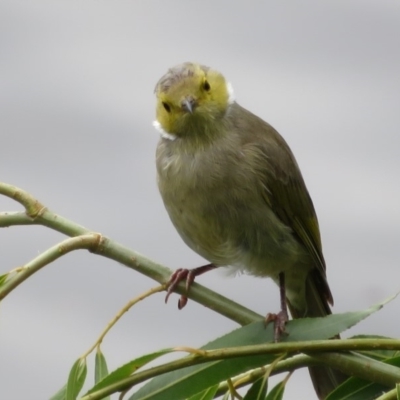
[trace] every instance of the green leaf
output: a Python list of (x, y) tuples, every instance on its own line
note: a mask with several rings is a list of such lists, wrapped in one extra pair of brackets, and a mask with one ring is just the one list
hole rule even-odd
[(79, 358), (74, 364), (70, 372), (68, 379), (65, 400), (76, 400), (77, 397), (82, 388), (86, 378), (87, 372), (86, 359)]
[[(397, 295), (397, 294), (365, 310), (338, 314), (333, 314), (325, 317), (317, 318), (304, 318), (290, 321), (287, 325), (287, 329), (288, 335), (281, 340), (283, 342), (290, 342), (308, 340), (328, 339), (352, 327), (375, 312), (381, 309), (386, 304), (394, 299)], [(314, 339), (309, 338), (313, 335)]]
[(0, 276), (0, 287), (5, 283), (9, 275), (9, 273), (7, 273)]
[(265, 400), (265, 397), (267, 392), (268, 384), (268, 380), (266, 376), (264, 376), (255, 381), (254, 383), (247, 392), (243, 399), (244, 400)]
[(398, 400), (400, 400), (400, 384), (396, 384), (397, 399)]
[[(351, 377), (329, 394), (326, 400), (373, 400), (383, 393), (387, 392), (390, 389), (384, 385), (363, 380), (355, 377)], [(400, 356), (391, 358), (382, 362), (395, 366), (400, 367)]]
[(108, 370), (106, 360), (104, 356), (99, 347), (98, 347), (96, 352), (95, 361), (95, 383), (97, 383), (108, 375)]
[(50, 398), (50, 400), (65, 400), (66, 396), (66, 393), (67, 385), (64, 385), (59, 391)]
[(340, 390), (339, 389), (342, 385), (327, 396), (326, 400), (374, 400), (381, 394), (387, 391), (388, 389), (387, 387), (382, 385), (370, 383), (365, 381), (361, 382), (355, 381), (352, 380), (358, 378), (351, 378), (343, 385), (347, 385)]
[(142, 356), (138, 358), (127, 363), (111, 373), (99, 382), (86, 393), (86, 395), (105, 388), (112, 384), (114, 384), (119, 381), (126, 378), (143, 366), (159, 357), (164, 355), (176, 351), (170, 348), (169, 349), (165, 349), (152, 353)]
[[(131, 396), (129, 400), (162, 400), (167, 399), (182, 400), (204, 390), (210, 386), (226, 380), (250, 369), (256, 368), (271, 363), (277, 355), (258, 355), (215, 361), (190, 367), (164, 374), (153, 379)], [(330, 338), (353, 326), (381, 308), (390, 299), (366, 310), (332, 315), (321, 318), (309, 318), (290, 321), (286, 327), (288, 335), (283, 337), (282, 342), (310, 340), (320, 340)], [(272, 323), (265, 329), (264, 322), (260, 321), (245, 326), (207, 344), (202, 349), (212, 349), (261, 344), (268, 342), (273, 342), (274, 338)]]
[(265, 399), (266, 400), (282, 400), (286, 383), (287, 382), (286, 379), (276, 385), (269, 393)]
[[(390, 358), (394, 358), (400, 356), (400, 352), (397, 350), (387, 350), (375, 349), (373, 350), (367, 350), (359, 351), (359, 353), (379, 361), (383, 361), (388, 359)], [(350, 339), (378, 339), (376, 340), (383, 339), (394, 339), (389, 337), (377, 335), (356, 335), (349, 338)]]
[(210, 400), (214, 399), (214, 395), (216, 394), (219, 385), (215, 385), (213, 386), (208, 388), (204, 391), (200, 393), (196, 394), (188, 399), (186, 400)]
[[(106, 360), (102, 352), (101, 351), (100, 347), (97, 347), (97, 349), (95, 359), (95, 383), (98, 383), (108, 375), (108, 370)], [(110, 400), (110, 396), (106, 396), (101, 400)]]
[[(249, 369), (272, 362), (276, 356), (274, 355), (258, 355), (254, 356), (237, 358), (231, 358), (228, 360), (220, 360), (185, 368), (162, 375), (152, 380), (146, 385), (133, 394), (130, 400), (148, 399), (155, 400), (161, 400), (168, 399), (181, 400), (200, 392), (211, 386)], [(243, 340), (247, 337), (247, 343), (261, 343), (265, 341), (265, 336), (273, 338), (272, 330), (265, 331), (264, 322), (249, 325), (217, 340), (204, 347), (208, 349), (214, 348), (233, 347), (237, 344), (243, 343)]]

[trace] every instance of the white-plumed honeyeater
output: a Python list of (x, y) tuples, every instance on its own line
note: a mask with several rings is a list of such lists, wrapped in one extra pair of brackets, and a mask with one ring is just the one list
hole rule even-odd
[[(179, 270), (171, 277), (168, 296), (182, 279), (188, 279), (188, 287), (195, 276), (213, 268), (226, 266), (255, 276), (272, 278), (280, 287), (282, 310), (268, 318), (274, 320), (276, 340), (285, 329), (288, 306), (293, 318), (318, 317), (330, 314), (333, 300), (327, 281), (317, 216), (299, 168), (293, 154), (285, 141), (273, 127), (241, 106), (234, 100), (232, 87), (221, 73), (208, 67), (193, 63), (185, 63), (172, 68), (158, 81), (155, 91), (157, 100), (155, 125), (161, 133), (156, 156), (159, 189), (172, 222), (186, 244), (211, 263), (193, 270)], [(325, 398), (344, 378), (341, 373), (326, 367), (311, 367), (310, 372), (319, 398)], [(186, 303), (187, 296), (182, 296), (179, 305), (181, 309)]]

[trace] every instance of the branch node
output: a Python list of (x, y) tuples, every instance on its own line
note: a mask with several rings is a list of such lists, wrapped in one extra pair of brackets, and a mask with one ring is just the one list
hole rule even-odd
[(95, 240), (93, 240), (92, 245), (88, 248), (89, 252), (97, 254), (101, 254), (104, 252), (104, 248), (105, 248), (108, 241), (108, 239), (100, 233), (94, 232), (90, 233), (95, 237)]

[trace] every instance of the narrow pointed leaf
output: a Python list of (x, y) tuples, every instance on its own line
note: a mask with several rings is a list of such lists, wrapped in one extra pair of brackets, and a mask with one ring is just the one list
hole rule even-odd
[(143, 366), (156, 359), (157, 358), (169, 353), (173, 352), (176, 350), (168, 348), (170, 349), (165, 349), (152, 353), (142, 356), (127, 363), (119, 368), (108, 375), (87, 392), (86, 394), (89, 394), (101, 389), (103, 389), (110, 385), (115, 383), (129, 376)]
[(254, 383), (247, 392), (243, 399), (244, 400), (265, 400), (266, 395), (268, 386), (268, 379), (265, 378), (267, 377), (262, 377), (257, 380)]
[(336, 390), (329, 395), (326, 400), (374, 400), (380, 395), (388, 391), (388, 388), (382, 385), (369, 383), (365, 382), (362, 384), (353, 381), (348, 383), (346, 387), (347, 390), (343, 390), (336, 392)]
[[(186, 368), (162, 375), (153, 379), (131, 396), (128, 400), (162, 400), (167, 399), (182, 400), (204, 390), (208, 387), (226, 380), (250, 369), (259, 367), (272, 362), (277, 357), (274, 355), (258, 355), (217, 361)], [(330, 338), (353, 326), (376, 311), (393, 298), (362, 311), (331, 315), (321, 318), (309, 318), (290, 321), (286, 328), (288, 335), (283, 337), (282, 341), (322, 340)], [(264, 323), (260, 321), (247, 325), (221, 337), (207, 344), (201, 349), (214, 349), (266, 343), (274, 340), (273, 330), (271, 324), (266, 329)]]
[(87, 372), (86, 359), (78, 359), (74, 364), (70, 372), (67, 384), (66, 393), (66, 400), (76, 400), (78, 395), (82, 388), (86, 378)]
[(214, 399), (214, 396), (217, 391), (218, 387), (218, 385), (214, 385), (214, 386), (208, 388), (204, 391), (193, 396), (186, 400), (210, 400)]
[(64, 385), (59, 391), (50, 398), (50, 400), (65, 400), (66, 396), (66, 393), (67, 385)]
[(380, 309), (389, 302), (393, 300), (397, 295), (397, 294), (365, 310), (353, 312), (349, 312), (338, 314), (333, 314), (325, 317), (317, 318), (307, 318), (290, 321), (287, 325), (288, 329), (287, 328), (288, 335), (281, 341), (293, 341), (312, 340), (309, 336), (314, 335), (315, 339), (328, 339), (350, 328)]
[[(376, 383), (366, 381), (355, 377), (351, 377), (331, 393), (328, 396), (326, 400), (372, 400), (376, 399), (379, 395), (389, 390), (390, 388), (384, 385)], [(394, 357), (384, 361), (385, 364), (389, 364), (395, 366), (400, 367), (400, 357)]]
[(396, 387), (397, 396), (397, 400), (400, 400), (400, 384), (397, 384)]
[(265, 399), (266, 400), (281, 400), (283, 399), (284, 389), (285, 391), (286, 380), (284, 380), (276, 385), (270, 392)]
[(95, 383), (97, 383), (108, 375), (108, 370), (106, 360), (103, 354), (100, 349), (99, 347), (96, 352), (95, 361)]
[(5, 283), (9, 275), (9, 273), (7, 273), (0, 276), (0, 287)]
[[(360, 351), (358, 352), (366, 356), (374, 359), (380, 361), (389, 360), (387, 359), (394, 358), (400, 356), (400, 352), (397, 350), (390, 350), (376, 349), (372, 350), (366, 350)], [(375, 339), (379, 341), (381, 339), (395, 339), (389, 337), (377, 335), (356, 335), (349, 338), (350, 339)]]
[[(96, 352), (95, 361), (95, 383), (98, 383), (108, 375), (108, 370), (106, 360), (104, 356), (99, 347), (98, 347)], [(110, 400), (110, 396), (106, 396), (101, 400)]]

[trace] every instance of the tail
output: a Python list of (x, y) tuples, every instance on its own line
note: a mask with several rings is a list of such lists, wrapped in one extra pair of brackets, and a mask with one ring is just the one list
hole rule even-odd
[[(325, 279), (322, 278), (318, 270), (314, 269), (308, 273), (306, 281), (305, 295), (306, 297), (306, 310), (301, 310), (297, 309), (291, 305), (288, 299), (288, 306), (293, 319), (309, 317), (322, 317), (332, 313), (327, 301), (332, 299), (329, 287)], [(338, 370), (322, 366), (315, 366), (313, 367), (309, 367), (309, 371), (313, 385), (319, 399), (322, 400), (326, 398), (328, 394), (348, 378), (349, 377)], [(340, 339), (339, 335), (331, 339)]]

